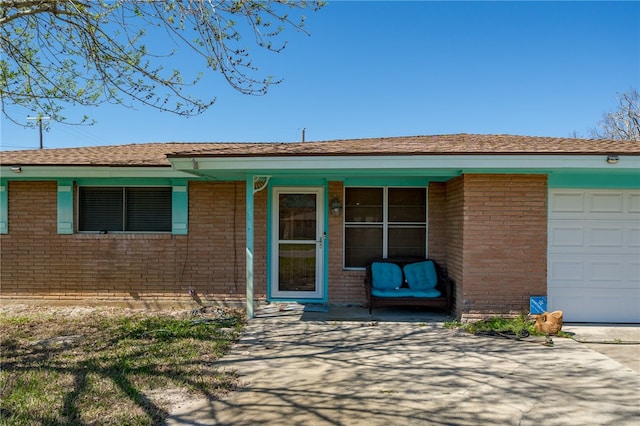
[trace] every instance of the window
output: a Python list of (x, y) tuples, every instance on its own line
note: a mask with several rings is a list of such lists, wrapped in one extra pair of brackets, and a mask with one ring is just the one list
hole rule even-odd
[(115, 232), (172, 232), (172, 187), (79, 187), (78, 230), (86, 232), (98, 232), (102, 231)]
[(371, 259), (379, 257), (414, 256), (426, 258), (427, 197), (425, 188), (399, 188), (347, 187), (345, 191), (345, 268), (363, 268)]

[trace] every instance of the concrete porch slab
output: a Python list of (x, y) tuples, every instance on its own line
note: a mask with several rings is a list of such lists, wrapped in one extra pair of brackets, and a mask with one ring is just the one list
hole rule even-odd
[(213, 401), (203, 400), (181, 407), (168, 420), (167, 425), (275, 425), (288, 424), (311, 425), (410, 425), (436, 424), (476, 425), (480, 424), (535, 425), (637, 425), (640, 419), (640, 375), (622, 364), (572, 339), (554, 338), (554, 346), (548, 347), (536, 340), (526, 341), (481, 337), (442, 327), (445, 317), (426, 312), (381, 310), (370, 317), (355, 309), (343, 308), (324, 313), (296, 311), (266, 314), (250, 321), (243, 337), (220, 363), (222, 369), (237, 371), (245, 388)]

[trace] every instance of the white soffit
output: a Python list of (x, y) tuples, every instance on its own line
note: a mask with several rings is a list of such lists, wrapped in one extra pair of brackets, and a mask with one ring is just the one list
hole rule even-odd
[(176, 170), (193, 170), (193, 160), (197, 158), (198, 170), (226, 170), (230, 171), (257, 170), (280, 170), (284, 171), (299, 170), (355, 170), (370, 169), (385, 170), (408, 169), (483, 169), (521, 169), (540, 170), (563, 169), (598, 169), (614, 171), (633, 169), (640, 170), (640, 156), (621, 156), (617, 164), (607, 164), (606, 155), (419, 155), (385, 156), (367, 155), (363, 156), (313, 156), (213, 157), (173, 158), (169, 159)]

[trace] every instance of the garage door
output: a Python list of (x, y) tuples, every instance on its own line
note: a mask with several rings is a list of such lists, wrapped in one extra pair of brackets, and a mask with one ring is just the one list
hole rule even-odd
[(640, 323), (640, 190), (581, 190), (556, 189), (549, 192), (548, 261), (548, 310), (563, 310), (565, 322), (599, 322)]

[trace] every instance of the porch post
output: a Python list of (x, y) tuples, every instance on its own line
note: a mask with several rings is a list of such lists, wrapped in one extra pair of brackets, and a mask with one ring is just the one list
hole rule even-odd
[(246, 314), (248, 319), (255, 318), (254, 309), (254, 279), (253, 281), (254, 263), (253, 255), (254, 249), (254, 177), (249, 174), (246, 178)]

